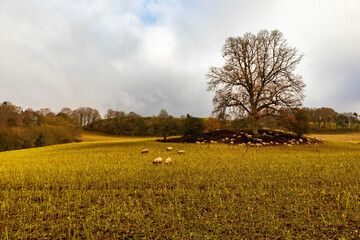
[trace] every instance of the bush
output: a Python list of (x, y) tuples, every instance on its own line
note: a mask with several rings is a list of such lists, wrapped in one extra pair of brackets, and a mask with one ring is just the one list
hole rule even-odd
[(305, 134), (308, 133), (310, 125), (310, 117), (305, 109), (296, 108), (294, 109), (281, 109), (280, 112), (279, 122), (280, 124), (296, 134), (299, 138)]
[(201, 137), (204, 129), (204, 125), (202, 119), (190, 116), (188, 113), (184, 121), (183, 137), (185, 141), (196, 141), (197, 139), (197, 138)]

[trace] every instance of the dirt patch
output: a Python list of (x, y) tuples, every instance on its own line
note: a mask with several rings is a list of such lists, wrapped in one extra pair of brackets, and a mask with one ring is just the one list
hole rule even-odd
[[(317, 144), (322, 142), (322, 140), (315, 138), (308, 138), (306, 137), (298, 138), (295, 134), (286, 132), (280, 130), (260, 129), (258, 135), (253, 135), (249, 129), (236, 131), (228, 130), (221, 130), (209, 132), (205, 132), (202, 136), (193, 141), (187, 141), (188, 143), (207, 144), (214, 144), (219, 143), (236, 145), (259, 146), (294, 145), (313, 144)], [(187, 142), (181, 137), (177, 138), (172, 138), (167, 140), (167, 142), (175, 142), (182, 143)]]

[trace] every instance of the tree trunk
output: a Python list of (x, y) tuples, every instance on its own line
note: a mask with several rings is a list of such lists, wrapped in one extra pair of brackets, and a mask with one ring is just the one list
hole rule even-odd
[(258, 119), (256, 115), (252, 115), (250, 116), (251, 118), (251, 130), (253, 134), (258, 135)]

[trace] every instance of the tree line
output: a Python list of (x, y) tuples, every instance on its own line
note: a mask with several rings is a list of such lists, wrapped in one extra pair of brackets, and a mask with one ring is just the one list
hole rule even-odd
[[(105, 115), (105, 118), (91, 123), (84, 126), (84, 130), (96, 131), (114, 135), (143, 136), (162, 137), (164, 142), (169, 136), (182, 135), (189, 139), (196, 133), (202, 134), (198, 131), (203, 131), (205, 127), (203, 120), (192, 116), (188, 114), (185, 116), (183, 115), (178, 118), (172, 116), (164, 109), (161, 110), (157, 116), (143, 117), (133, 112), (126, 113), (122, 111), (118, 111), (109, 109)], [(194, 126), (196, 129), (191, 130)]]
[[(220, 129), (236, 130), (253, 127), (253, 121), (250, 116), (234, 118), (229, 114), (223, 113), (219, 114), (215, 117), (199, 118), (189, 115), (177, 117), (170, 116), (167, 111), (162, 109), (157, 116), (144, 117), (134, 112), (127, 113), (120, 111), (109, 109), (103, 119), (98, 110), (88, 107), (81, 107), (77, 109), (63, 108), (59, 113), (55, 113), (46, 107), (36, 111), (29, 109), (23, 109), (8, 102), (0, 104), (0, 151), (43, 146), (78, 141), (82, 130), (96, 131), (113, 135), (162, 137), (165, 142), (169, 136), (184, 136), (185, 140), (192, 141), (201, 135), (202, 131), (214, 131)], [(304, 108), (281, 108), (276, 115), (261, 118), (258, 123), (258, 127), (277, 128), (292, 131), (300, 136), (306, 133), (311, 132), (360, 131), (360, 116), (356, 113), (338, 113), (334, 110), (326, 107), (318, 108)]]
[(79, 139), (81, 132), (82, 124), (87, 124), (101, 116), (96, 110), (92, 109), (93, 114), (90, 119), (86, 113), (91, 109), (87, 108), (80, 108), (73, 111), (67, 108), (62, 109), (60, 113), (56, 114), (46, 107), (36, 111), (29, 109), (24, 110), (20, 107), (5, 101), (0, 106), (0, 151), (13, 150), (26, 148), (46, 146), (56, 144), (73, 142)]

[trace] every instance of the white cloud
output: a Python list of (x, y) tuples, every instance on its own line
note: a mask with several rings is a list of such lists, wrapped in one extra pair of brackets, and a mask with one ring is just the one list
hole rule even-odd
[(291, 45), (297, 47), (305, 56), (297, 71), (302, 75), (308, 86), (306, 90), (307, 97), (305, 102), (306, 106), (325, 106), (334, 107), (338, 111), (359, 111), (360, 96), (355, 92), (359, 89), (360, 35), (360, 2), (353, 0), (347, 0), (345, 6), (333, 4), (321, 4), (316, 0), (287, 1), (283, 0), (269, 1), (262, 0), (248, 1), (231, 0), (227, 1), (200, 0), (196, 1), (183, 0), (145, 1), (140, 0), (73, 1), (61, 2), (53, 0), (27, 2), (15, 0), (11, 1), (0, 1), (0, 87), (1, 101), (9, 100), (18, 105), (35, 108), (49, 107), (56, 112), (66, 106), (74, 108), (81, 106), (89, 106), (97, 108), (104, 114), (108, 108), (126, 111), (134, 111), (143, 115), (157, 114), (161, 108), (167, 109), (170, 114), (179, 115), (188, 113), (199, 116), (209, 116), (212, 110), (211, 93), (207, 92), (205, 74), (210, 66), (222, 66), (221, 49), (228, 36), (240, 36), (249, 31), (255, 33), (262, 29), (278, 29), (283, 32)]

